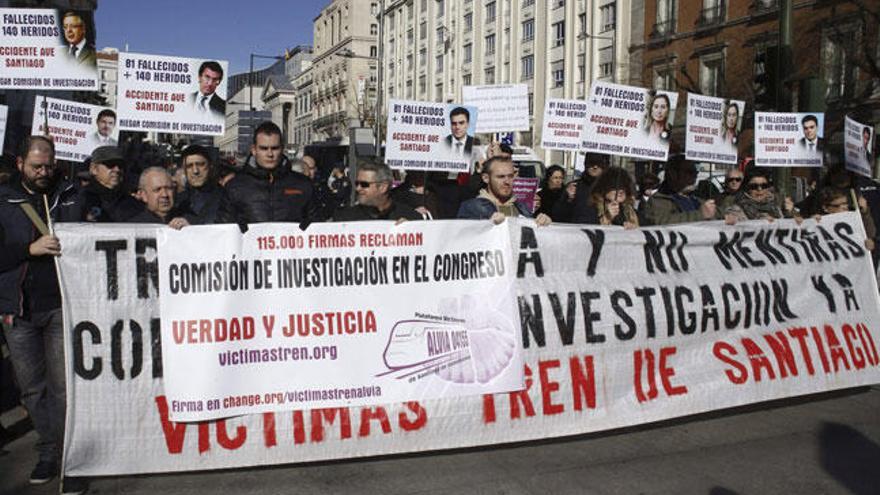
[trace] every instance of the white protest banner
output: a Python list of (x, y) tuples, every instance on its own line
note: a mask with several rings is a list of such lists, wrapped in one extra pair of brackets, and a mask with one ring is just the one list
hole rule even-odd
[(490, 133), (512, 131), (526, 131), (530, 129), (528, 87), (524, 84), (504, 85), (466, 86), (462, 87), (462, 98), (464, 105), (476, 108), (480, 116), (476, 126), (476, 133)]
[(587, 118), (587, 102), (578, 100), (568, 100), (551, 98), (547, 100), (543, 120), (541, 147), (548, 150), (573, 151), (579, 150), (581, 145), (581, 135), (584, 124)]
[(744, 101), (725, 99), (688, 93), (687, 98), (686, 144), (686, 156), (688, 160), (730, 164), (738, 164), (738, 147), (745, 105)]
[(97, 90), (97, 74), (94, 24), (91, 12), (73, 10), (2, 8), (0, 12), (0, 65), (3, 69), (0, 75), (0, 89), (31, 89), (89, 91)]
[(588, 105), (587, 117), (581, 136), (581, 147), (584, 151), (658, 161), (666, 161), (668, 156), (669, 142), (678, 96), (677, 92), (669, 92), (602, 82), (594, 82), (587, 99)]
[(5, 142), (5, 137), (7, 125), (8, 117), (8, 107), (4, 105), (0, 105), (0, 151), (1, 153)]
[(35, 100), (32, 124), (32, 135), (45, 135), (48, 124), (48, 132), (55, 144), (56, 157), (60, 159), (83, 162), (97, 146), (116, 146), (118, 142), (118, 130), (116, 126), (116, 114), (112, 109), (83, 103), (38, 96)]
[(164, 377), (172, 421), (198, 421), (258, 412), (379, 404), (520, 390), (523, 386), (520, 346), (507, 224), (487, 230), (484, 225), (410, 222), (395, 227), (391, 222), (365, 222), (345, 225), (314, 224), (305, 233), (295, 225), (255, 224), (243, 235), (235, 225), (159, 231), (158, 241)]
[(845, 149), (845, 163), (846, 169), (853, 172), (866, 177), (873, 177), (874, 157), (873, 149), (874, 141), (874, 129), (858, 122), (846, 115), (845, 122), (845, 133), (844, 137)]
[(222, 135), (225, 130), (225, 120), (227, 89), (226, 79), (228, 63), (221, 60), (199, 59), (119, 52), (118, 67), (117, 108), (120, 130), (151, 131), (200, 135)]
[[(260, 414), (195, 424), (170, 422), (170, 404), (164, 393), (157, 290), (160, 274), (156, 258), (155, 227), (122, 225), (55, 225), (65, 254), (59, 257), (68, 345), (68, 425), (65, 442), (65, 474), (87, 476), (202, 470), (350, 458), (498, 444), (581, 434), (647, 423), (714, 410), (880, 382), (880, 303), (859, 213), (852, 212), (803, 221), (745, 222), (729, 227), (716, 222), (632, 230), (594, 226), (553, 226), (538, 229), (532, 221), (509, 219), (516, 263), (518, 312), (522, 333), (526, 390), (514, 393)], [(472, 229), (466, 221), (446, 222)], [(471, 221), (489, 230), (489, 222)]]
[(795, 167), (823, 167), (824, 135), (824, 113), (781, 113), (755, 112), (755, 165), (762, 166)]
[(390, 100), (388, 108), (386, 162), (392, 169), (429, 171), (468, 172), (473, 159), (474, 148), (480, 143), (474, 138), (475, 127), (479, 117), (477, 108), (451, 104), (396, 100)]

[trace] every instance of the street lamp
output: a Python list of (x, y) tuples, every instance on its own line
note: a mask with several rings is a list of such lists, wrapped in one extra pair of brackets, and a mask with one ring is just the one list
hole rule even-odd
[(255, 111), (255, 107), (253, 105), (253, 92), (254, 58), (259, 58), (277, 60), (285, 60), (284, 56), (267, 55), (263, 55), (251, 53), (250, 56), (250, 69), (248, 75), (249, 97), (249, 106), (251, 111)]
[[(379, 119), (381, 107), (382, 70), (381, 63), (377, 63), (377, 80), (376, 97), (374, 113), (374, 129), (375, 151), (376, 156), (380, 155), (381, 140), (379, 135), (380, 131), (380, 126)], [(334, 54), (343, 58), (372, 60), (378, 62), (381, 58), (372, 56), (356, 55), (351, 49), (343, 48), (335, 52)], [(381, 54), (381, 42), (379, 50)]]

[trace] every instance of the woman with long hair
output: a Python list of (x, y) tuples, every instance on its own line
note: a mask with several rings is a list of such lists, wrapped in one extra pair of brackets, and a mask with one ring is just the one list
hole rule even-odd
[(650, 138), (663, 141), (669, 140), (671, 127), (669, 123), (669, 117), (671, 110), (671, 105), (670, 98), (666, 94), (653, 91), (649, 93), (650, 98), (646, 110), (644, 125), (645, 130)]
[(561, 198), (564, 193), (563, 187), (565, 176), (565, 171), (560, 165), (552, 165), (547, 169), (545, 178), (541, 188), (537, 193), (540, 202), (540, 206), (534, 214), (542, 213), (546, 214), (552, 218), (552, 214), (555, 203)]
[(740, 113), (739, 105), (735, 102), (726, 99), (724, 108), (720, 131), (721, 141), (735, 147), (738, 143), (738, 124)]
[(611, 167), (596, 181), (591, 192), (592, 205), (596, 211), (597, 223), (601, 225), (615, 225), (622, 226), (628, 229), (639, 227), (639, 221), (635, 206), (635, 189), (633, 180), (628, 173), (621, 167)]

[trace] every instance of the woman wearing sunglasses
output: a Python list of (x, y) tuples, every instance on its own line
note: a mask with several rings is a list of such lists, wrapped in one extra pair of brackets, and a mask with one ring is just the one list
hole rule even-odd
[(737, 220), (749, 220), (762, 219), (771, 220), (781, 218), (792, 218), (795, 212), (793, 201), (787, 197), (782, 200), (777, 195), (770, 179), (770, 172), (762, 168), (752, 168), (746, 173), (743, 185), (736, 194), (733, 206), (724, 213), (735, 216)]

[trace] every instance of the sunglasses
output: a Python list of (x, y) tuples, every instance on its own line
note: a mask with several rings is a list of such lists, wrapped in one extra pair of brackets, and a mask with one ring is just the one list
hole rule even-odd
[(377, 182), (359, 181), (355, 181), (355, 187), (364, 188), (368, 188), (373, 184)]
[(740, 177), (728, 177), (730, 178), (726, 178), (726, 182), (742, 182), (744, 178)]
[(750, 183), (752, 184), (748, 184), (748, 189), (751, 190), (763, 190), (768, 189), (772, 187), (770, 183)]

